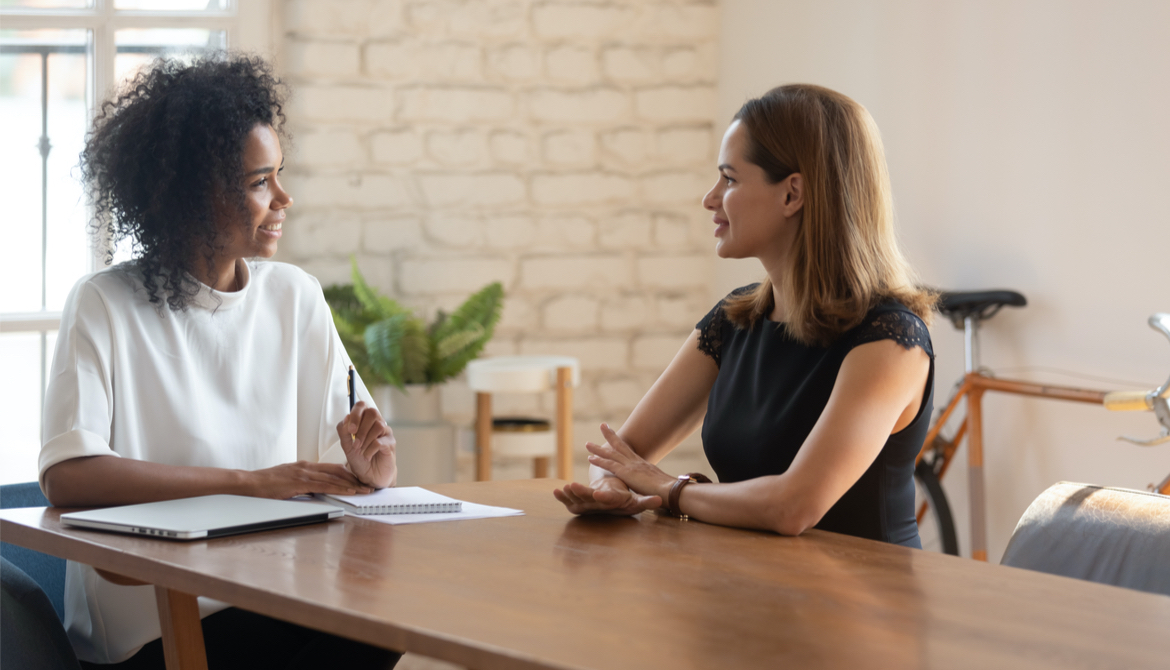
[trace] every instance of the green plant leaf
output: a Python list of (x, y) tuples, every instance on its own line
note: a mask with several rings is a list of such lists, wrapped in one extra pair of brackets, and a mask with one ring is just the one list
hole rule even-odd
[(369, 356), (369, 364), (377, 378), (401, 389), (406, 384), (427, 382), (426, 369), (430, 354), (430, 343), (422, 320), (408, 313), (400, 313), (372, 324), (364, 331), (364, 340)]
[(375, 320), (382, 320), (401, 313), (409, 313), (410, 311), (395, 301), (381, 294), (366, 282), (357, 265), (356, 258), (351, 257), (353, 288), (354, 295), (364, 309), (373, 315)]
[(457, 309), (434, 328), (432, 338), (435, 343), (434, 356), (431, 360), (428, 371), (428, 382), (439, 383), (460, 373), (469, 361), (475, 358), (490, 339), (502, 312), (503, 294), (502, 285), (495, 281), (471, 296)]

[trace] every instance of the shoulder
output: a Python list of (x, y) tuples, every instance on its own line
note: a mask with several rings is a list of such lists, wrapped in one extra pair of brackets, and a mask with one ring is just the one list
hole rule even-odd
[(263, 260), (249, 261), (249, 269), (256, 281), (267, 287), (272, 287), (298, 291), (321, 292), (320, 282), (313, 276), (298, 266), (282, 262)]
[(866, 343), (890, 339), (905, 349), (922, 348), (930, 357), (934, 356), (929, 330), (923, 320), (906, 306), (894, 300), (887, 300), (874, 307), (867, 313), (862, 322), (845, 333), (842, 339), (848, 350)]
[(714, 360), (717, 366), (721, 365), (721, 353), (724, 342), (724, 332), (726, 327), (732, 325), (726, 316), (725, 307), (727, 301), (751, 293), (758, 287), (760, 283), (755, 283), (735, 289), (722, 299), (696, 324), (696, 328), (699, 332), (698, 349)]

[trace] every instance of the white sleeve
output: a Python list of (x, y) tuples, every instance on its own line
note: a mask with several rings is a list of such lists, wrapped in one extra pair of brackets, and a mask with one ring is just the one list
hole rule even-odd
[(114, 382), (111, 364), (114, 331), (106, 299), (86, 277), (81, 279), (71, 292), (65, 304), (46, 392), (43, 415), (43, 442), (39, 457), (39, 480), (44, 490), (44, 472), (59, 462), (80, 457), (107, 455), (118, 456), (110, 447), (114, 397)]
[[(307, 295), (299, 296), (306, 313), (301, 326), (304, 330), (301, 343), (309, 349), (298, 353), (304, 363), (298, 382), (298, 434), (298, 459), (344, 464), (347, 460), (335, 427), (349, 413), (347, 387), (347, 372), (351, 362), (333, 323), (332, 316), (317, 279), (305, 274), (312, 286), (306, 286)], [(372, 397), (359, 375), (355, 375), (356, 383), (356, 399), (374, 407)]]

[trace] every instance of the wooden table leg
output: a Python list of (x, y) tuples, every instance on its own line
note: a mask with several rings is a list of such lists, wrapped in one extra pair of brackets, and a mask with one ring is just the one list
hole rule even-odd
[(559, 479), (571, 481), (573, 477), (572, 430), (572, 367), (561, 367), (557, 369), (556, 386), (556, 419), (557, 441), (557, 475)]
[(165, 662), (168, 670), (207, 670), (207, 659), (196, 596), (156, 586), (155, 589), (162, 635)]
[(987, 562), (986, 509), (984, 478), (984, 464), (981, 401), (983, 393), (982, 389), (975, 388), (967, 395), (968, 409), (967, 425), (969, 490), (970, 504), (972, 559)]

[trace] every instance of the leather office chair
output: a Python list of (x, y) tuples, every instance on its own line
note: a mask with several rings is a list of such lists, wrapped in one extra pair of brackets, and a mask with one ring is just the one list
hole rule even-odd
[(1034, 500), (1020, 520), (1005, 551), (1001, 564), (1156, 593), (1170, 595), (1170, 501), (1170, 497), (1142, 491), (1060, 482), (1050, 487)]
[[(6, 543), (0, 543), (0, 627), (3, 643), (0, 647), (0, 667), (33, 670), (79, 670), (80, 667), (62, 624), (65, 574), (65, 560)], [(0, 508), (40, 507), (49, 505), (36, 482), (0, 486)]]

